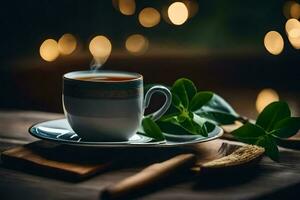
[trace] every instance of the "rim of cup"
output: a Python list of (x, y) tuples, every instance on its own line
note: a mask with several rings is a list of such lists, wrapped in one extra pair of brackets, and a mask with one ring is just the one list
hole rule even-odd
[[(120, 71), (116, 70), (100, 70), (96, 71), (90, 70), (85, 70), (81, 71), (77, 71), (69, 72), (63, 75), (63, 79), (72, 81), (87, 82), (93, 82), (95, 81), (84, 80), (78, 79), (76, 78), (81, 78), (94, 76), (96, 77), (100, 75), (103, 75), (108, 74), (106, 76), (112, 75), (117, 76), (122, 76), (122, 75), (127, 78), (131, 78), (133, 79), (119, 80), (114, 80), (112, 81), (106, 80), (102, 82), (110, 83), (132, 82), (135, 81), (139, 80), (143, 80), (143, 76), (141, 74), (133, 72)], [(97, 82), (100, 83), (102, 83), (101, 82)]]

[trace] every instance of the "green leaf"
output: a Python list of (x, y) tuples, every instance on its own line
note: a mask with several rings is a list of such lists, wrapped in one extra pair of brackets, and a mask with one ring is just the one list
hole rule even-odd
[(180, 78), (182, 79), (178, 79), (173, 85), (171, 89), (172, 95), (175, 96), (175, 95), (179, 98), (182, 105), (186, 108), (189, 106), (189, 103), (194, 96), (196, 94), (197, 90), (194, 84), (191, 80), (184, 78)]
[[(171, 118), (169, 118), (168, 121), (164, 121), (167, 122), (168, 122), (180, 127), (191, 134), (196, 134), (200, 133), (198, 131), (199, 126), (201, 129), (201, 126), (197, 124), (195, 126), (192, 121), (193, 121), (189, 116), (181, 115)], [(171, 129), (170, 131), (172, 131)]]
[[(238, 118), (232, 115), (233, 114), (219, 112), (206, 107), (207, 108), (205, 108), (200, 112), (197, 112), (198, 115), (204, 118), (205, 118), (211, 122), (216, 124), (219, 125), (233, 124), (237, 119)], [(207, 110), (204, 112), (204, 109)]]
[(261, 126), (264, 130), (268, 131), (268, 132), (273, 130), (276, 124), (277, 123), (285, 118), (290, 117), (291, 113), (289, 107), (287, 103), (282, 101), (277, 101), (279, 102), (274, 102), (269, 104), (260, 114), (257, 119), (256, 124)]
[(175, 119), (173, 118), (176, 117), (180, 115), (180, 112), (173, 112), (175, 113), (166, 114), (159, 119), (158, 121), (165, 122)]
[(204, 136), (207, 136), (207, 131), (205, 129), (204, 124), (206, 121), (206, 120), (196, 115), (191, 112), (190, 112), (187, 114), (184, 115), (187, 116), (185, 120), (179, 121), (180, 126), (181, 126), (188, 131), (193, 134), (200, 134)]
[(260, 146), (265, 148), (265, 154), (271, 158), (273, 160), (278, 161), (279, 157), (279, 151), (277, 145), (275, 141), (271, 136), (267, 135), (266, 136), (257, 141), (256, 145)]
[[(159, 126), (163, 132), (170, 133), (178, 135), (187, 135), (194, 134), (190, 132), (187, 127), (183, 127), (182, 124), (178, 123), (176, 120), (172, 122), (171, 120), (169, 121), (161, 121), (157, 122)], [(207, 122), (205, 122), (202, 126), (201, 128), (204, 132), (205, 130), (204, 134), (207, 133), (207, 134), (214, 130), (215, 129), (215, 125), (211, 123)], [(200, 124), (197, 125), (201, 126)]]
[(215, 93), (213, 97), (210, 102), (209, 100), (208, 106), (209, 106), (214, 109), (224, 113), (228, 113), (232, 115), (237, 117), (239, 116), (236, 112), (230, 105), (229, 103), (225, 101), (222, 97), (216, 94)]
[(199, 109), (204, 105), (208, 103), (212, 98), (214, 94), (212, 92), (206, 91), (208, 92), (200, 92), (196, 93), (196, 94), (192, 99), (189, 106), (189, 110), (191, 111), (195, 111)]
[[(187, 118), (187, 119), (181, 122), (179, 122), (179, 125), (185, 129), (189, 132), (193, 134), (201, 134), (201, 135), (203, 134), (201, 125), (198, 124), (191, 119), (189, 118)], [(204, 133), (204, 136), (207, 136), (207, 134), (205, 135)]]
[(210, 123), (209, 125), (206, 120), (192, 113), (191, 113), (187, 115), (183, 115), (175, 116), (163, 121), (159, 121), (158, 123), (164, 132), (168, 132), (169, 133), (185, 135), (188, 134), (200, 134), (204, 136), (207, 136), (210, 131), (215, 128), (215, 125)]
[(190, 133), (175, 122), (176, 123), (172, 123), (171, 121), (158, 121), (157, 123), (163, 132), (179, 135), (189, 135), (192, 133)]
[(187, 115), (181, 113), (181, 114), (176, 117), (178, 118), (176, 118), (179, 123), (183, 122), (188, 119), (189, 119), (189, 116), (185, 116)]
[(246, 123), (246, 124), (239, 128), (233, 131), (232, 134), (237, 140), (250, 144), (255, 144), (260, 138), (265, 136), (266, 134), (266, 132), (260, 127), (256, 125), (250, 123)]
[(271, 133), (274, 136), (282, 138), (288, 138), (294, 135), (299, 131), (300, 127), (300, 117), (289, 117), (280, 121), (275, 124), (274, 129)]
[(159, 141), (165, 140), (165, 138), (159, 126), (149, 117), (145, 117), (142, 121), (142, 125), (143, 129), (146, 134), (146, 135)]
[(279, 155), (277, 145), (274, 139), (263, 130), (260, 126), (249, 123), (246, 123), (246, 124), (232, 132), (233, 136), (238, 140), (249, 144), (253, 144), (264, 147), (266, 155), (270, 157), (270, 158), (274, 160), (278, 160)]
[(239, 117), (239, 116), (234, 110), (223, 98), (216, 94), (214, 94), (210, 101), (199, 109), (194, 112), (196, 114), (200, 116), (209, 120), (209, 121), (214, 123), (223, 125), (228, 124), (233, 124)]
[(183, 105), (182, 104), (180, 99), (176, 94), (172, 94), (172, 105), (179, 110), (182, 110)]
[(207, 134), (211, 132), (216, 128), (215, 124), (211, 123), (207, 121), (207, 122), (204, 123), (202, 129), (203, 130), (204, 130), (207, 135), (209, 135)]

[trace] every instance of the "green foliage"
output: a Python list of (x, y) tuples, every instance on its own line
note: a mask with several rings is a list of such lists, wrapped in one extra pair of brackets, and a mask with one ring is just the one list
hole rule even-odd
[(189, 103), (191, 100), (195, 95), (197, 91), (197, 90), (194, 84), (191, 80), (184, 78), (180, 78), (182, 79), (178, 79), (173, 85), (171, 89), (173, 100), (174, 98), (174, 106), (178, 107), (179, 108), (181, 106), (187, 108), (189, 105)]
[[(220, 96), (210, 91), (198, 91), (194, 83), (190, 79), (182, 78), (176, 81), (171, 88), (172, 98), (172, 104), (165, 115), (155, 122), (150, 118), (146, 117), (142, 123), (144, 131), (147, 135), (156, 139), (157, 140), (164, 140), (163, 132), (165, 132), (179, 135), (194, 134), (199, 134), (206, 137), (215, 127), (215, 125), (220, 125), (233, 124), (236, 120), (240, 120), (243, 118), (236, 113), (234, 109)], [(275, 138), (287, 138), (296, 134), (300, 128), (300, 117), (291, 117), (291, 113), (288, 104), (285, 102), (279, 101), (269, 104), (259, 115), (255, 124), (247, 122), (241, 127), (232, 132), (233, 136), (238, 140), (242, 142), (261, 146), (265, 148), (266, 155), (267, 155), (274, 160), (278, 160), (279, 156), (279, 153)]]
[(199, 134), (205, 136), (215, 128), (215, 125), (222, 124), (231, 124), (240, 117), (233, 109), (224, 99), (210, 91), (198, 91), (194, 83), (190, 80), (185, 78), (181, 78), (176, 81), (170, 89), (172, 94), (172, 104), (166, 114), (159, 119), (157, 123), (164, 133), (165, 132), (181, 135), (190, 134)]
[(240, 117), (234, 110), (223, 98), (216, 94), (215, 93), (209, 102), (197, 110), (196, 109), (195, 114), (207, 119), (216, 124), (219, 125), (233, 124), (234, 122), (240, 118)]
[(270, 103), (260, 114), (257, 119), (256, 124), (260, 126), (266, 130), (267, 131), (273, 130), (274, 127), (276, 123), (283, 119), (287, 118), (285, 117), (290, 117), (291, 113), (288, 104), (285, 102), (272, 102), (274, 103)]
[(247, 123), (238, 129), (232, 132), (233, 135), (236, 139), (246, 143), (259, 145), (265, 148), (266, 153), (270, 158), (277, 161), (279, 157), (279, 153), (277, 145), (275, 141), (276, 138), (285, 138), (290, 137), (296, 134), (300, 128), (300, 117), (290, 117), (291, 113), (289, 108), (286, 102), (278, 101), (270, 104), (261, 112), (257, 119), (256, 124)]
[(159, 141), (165, 140), (165, 138), (160, 128), (153, 120), (154, 119), (148, 118), (150, 117), (145, 117), (142, 121), (142, 126), (144, 131), (146, 135)]
[[(159, 121), (164, 126), (164, 131), (172, 133), (176, 132), (178, 135), (178, 131), (173, 131), (174, 129), (178, 130), (178, 126), (182, 130), (181, 134), (199, 134), (205, 136), (207, 136), (213, 125), (208, 125), (210, 122), (198, 116), (193, 112), (199, 109), (204, 105), (208, 103), (212, 98), (214, 94), (211, 92), (198, 92), (197, 94), (197, 89), (192, 81), (185, 78), (181, 78), (176, 81), (171, 88), (172, 96), (172, 105), (168, 113), (163, 116)], [(168, 123), (171, 124), (173, 125), (168, 125)], [(210, 128), (206, 127), (209, 126)]]
[(211, 92), (199, 92), (194, 95), (192, 99), (190, 104), (189, 105), (189, 110), (191, 111), (195, 111), (200, 109), (211, 100), (214, 94)]
[(277, 122), (275, 126), (274, 125), (274, 130), (270, 133), (274, 136), (281, 138), (288, 138), (296, 134), (300, 128), (300, 118), (298, 117), (288, 117), (284, 119)]

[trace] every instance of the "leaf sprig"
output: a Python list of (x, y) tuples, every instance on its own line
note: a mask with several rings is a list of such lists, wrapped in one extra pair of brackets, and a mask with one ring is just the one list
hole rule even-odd
[(208, 136), (208, 134), (213, 128), (214, 130), (214, 125), (223, 124), (230, 124), (240, 117), (227, 102), (219, 96), (210, 91), (197, 91), (197, 88), (191, 80), (185, 78), (181, 78), (176, 81), (171, 88), (172, 98), (172, 105), (168, 112), (157, 122), (164, 130), (172, 133), (176, 129), (178, 133), (181, 127), (181, 134), (199, 134), (204, 136)]
[(228, 103), (223, 98), (212, 92), (208, 91), (198, 91), (194, 83), (190, 79), (182, 78), (176, 81), (170, 89), (172, 94), (172, 104), (165, 115), (160, 118), (156, 123), (149, 117), (144, 118), (142, 125), (144, 127), (143, 131), (148, 135), (157, 140), (163, 140), (163, 132), (181, 135), (196, 134), (204, 136), (208, 136), (208, 133), (212, 131), (215, 127), (215, 125), (227, 124), (231, 124), (240, 117)]
[(296, 134), (300, 128), (300, 117), (291, 117), (291, 112), (287, 103), (282, 101), (278, 101), (270, 104), (261, 112), (257, 119), (255, 125), (249, 122), (245, 124), (241, 127), (237, 129), (232, 132), (233, 136), (238, 140), (246, 143), (255, 144), (264, 147), (267, 155), (274, 160), (278, 160), (279, 156), (279, 153), (276, 141), (277, 138), (287, 138), (292, 136)]
[(153, 138), (160, 141), (165, 139), (163, 132), (181, 135), (194, 134), (199, 134), (206, 137), (215, 127), (215, 125), (221, 125), (232, 124), (237, 120), (246, 124), (232, 132), (233, 136), (238, 140), (245, 143), (253, 144), (264, 147), (267, 155), (274, 160), (278, 160), (279, 154), (278, 148), (276, 143), (276, 139), (281, 138), (287, 138), (296, 134), (300, 128), (300, 117), (291, 117), (291, 112), (287, 103), (280, 101), (269, 104), (261, 113), (258, 117), (255, 124), (246, 121), (220, 96), (210, 91), (199, 91), (191, 80), (185, 78), (181, 78), (176, 81), (171, 88), (172, 98), (172, 104), (167, 113), (155, 122), (149, 117), (145, 117), (142, 123), (144, 133)]

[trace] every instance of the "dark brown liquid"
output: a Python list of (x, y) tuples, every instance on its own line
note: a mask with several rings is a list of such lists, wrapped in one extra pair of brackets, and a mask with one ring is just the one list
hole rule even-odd
[(85, 81), (100, 82), (117, 82), (128, 81), (136, 79), (138, 77), (126, 77), (110, 76), (92, 76), (88, 77), (79, 77), (75, 79)]

